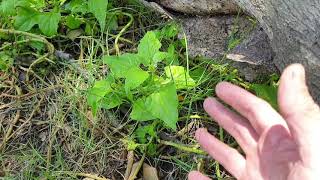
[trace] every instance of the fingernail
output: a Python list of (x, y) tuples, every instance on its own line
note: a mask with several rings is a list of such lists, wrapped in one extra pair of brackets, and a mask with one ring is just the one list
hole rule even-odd
[(294, 64), (293, 66), (292, 64), (291, 71), (291, 76), (292, 80), (304, 81), (305, 76), (305, 72), (304, 67), (300, 64)]

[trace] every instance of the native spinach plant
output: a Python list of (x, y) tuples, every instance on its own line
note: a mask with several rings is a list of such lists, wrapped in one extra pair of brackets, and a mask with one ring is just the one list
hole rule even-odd
[(73, 0), (69, 1), (63, 0), (55, 0), (51, 1), (39, 0), (3, 0), (0, 5), (0, 13), (2, 20), (6, 26), (13, 26), (17, 30), (28, 32), (29, 31), (36, 33), (38, 32), (47, 36), (53, 36), (58, 34), (59, 24), (63, 24), (70, 29), (76, 29), (83, 25), (87, 33), (91, 33), (94, 26), (94, 23), (91, 17), (96, 18), (100, 26), (100, 30), (104, 31), (106, 27), (106, 22), (115, 24), (117, 22), (114, 14), (117, 12), (110, 12), (108, 11), (113, 5), (106, 0)]
[[(54, 38), (58, 36), (67, 38), (73, 40), (77, 37), (83, 35), (88, 35), (92, 36), (99, 35), (104, 35), (105, 31), (114, 30), (118, 28), (118, 22), (117, 17), (122, 14), (122, 12), (113, 8), (113, 1), (103, 0), (52, 0), (48, 1), (42, 0), (2, 0), (0, 3), (0, 40), (4, 40), (2, 44), (0, 41), (0, 71), (6, 71), (16, 63), (14, 60), (22, 54), (27, 54), (31, 51), (38, 52), (29, 55), (34, 57), (35, 62), (39, 62), (46, 58), (54, 53), (54, 47), (50, 42), (55, 40)], [(46, 45), (48, 48), (48, 53), (44, 55)], [(45, 36), (50, 37), (50, 40), (46, 41)], [(131, 15), (126, 13), (124, 14), (129, 16)], [(15, 42), (10, 44), (9, 41)]]
[(111, 72), (105, 79), (95, 82), (94, 86), (88, 91), (88, 103), (92, 108), (94, 116), (100, 108), (111, 109), (119, 106), (124, 103), (129, 103), (132, 107), (130, 118), (136, 121), (160, 121), (167, 127), (176, 130), (176, 124), (178, 120), (178, 108), (179, 104), (177, 91), (193, 87), (197, 84), (190, 76), (186, 67), (175, 65), (176, 61), (174, 53), (174, 46), (170, 46), (166, 52), (160, 51), (162, 45), (159, 39), (159, 32), (149, 31), (145, 35), (140, 42), (137, 53), (128, 53), (115, 56), (107, 56), (103, 57), (103, 61), (109, 67)]

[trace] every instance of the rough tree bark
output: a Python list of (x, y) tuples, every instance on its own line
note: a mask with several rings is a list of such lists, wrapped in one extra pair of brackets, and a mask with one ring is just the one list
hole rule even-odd
[(308, 81), (311, 88), (310, 90), (316, 100), (320, 102), (320, 0), (234, 0), (237, 4), (254, 17), (256, 17), (270, 38), (271, 44), (276, 55), (274, 62), (279, 69), (282, 70), (288, 65), (292, 63), (301, 63), (306, 67), (308, 76)]
[(237, 14), (237, 13), (239, 9), (238, 8), (232, 1), (228, 0), (154, 0), (158, 3), (165, 7), (173, 10), (179, 12), (195, 15), (206, 15), (225, 14)]

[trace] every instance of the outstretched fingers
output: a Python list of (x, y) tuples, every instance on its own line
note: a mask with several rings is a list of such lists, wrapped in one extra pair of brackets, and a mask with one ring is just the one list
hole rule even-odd
[(213, 157), (216, 160), (227, 170), (231, 173), (234, 177), (239, 178), (244, 171), (245, 170), (246, 162), (245, 158), (236, 150), (223, 143), (209, 133), (208, 134), (207, 130), (202, 128), (203, 129), (198, 129), (196, 132), (196, 138), (199, 143), (204, 150), (209, 153), (209, 155)]
[(219, 98), (223, 100), (223, 101), (231, 106), (238, 112), (243, 116), (248, 119), (255, 130), (260, 136), (263, 132), (267, 129), (275, 125), (282, 125), (287, 129), (287, 125), (283, 118), (267, 102), (255, 96), (249, 92), (239, 87), (227, 82), (221, 82), (216, 87), (216, 92)]
[(251, 151), (256, 147), (258, 139), (258, 135), (257, 134), (253, 128), (246, 119), (228, 109), (214, 98), (207, 98), (204, 103), (204, 108), (209, 115), (222, 127), (232, 135), (236, 140), (245, 152), (247, 153)]

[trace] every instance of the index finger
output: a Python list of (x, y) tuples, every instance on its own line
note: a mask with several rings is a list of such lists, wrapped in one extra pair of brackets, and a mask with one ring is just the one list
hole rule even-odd
[(219, 98), (223, 100), (223, 101), (231, 106), (238, 112), (243, 116), (248, 119), (258, 134), (262, 134), (263, 131), (275, 125), (283, 125), (288, 130), (286, 123), (279, 113), (275, 110), (265, 101), (255, 96), (249, 92), (239, 87), (227, 82), (221, 82), (216, 87), (216, 92)]

